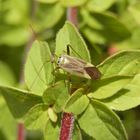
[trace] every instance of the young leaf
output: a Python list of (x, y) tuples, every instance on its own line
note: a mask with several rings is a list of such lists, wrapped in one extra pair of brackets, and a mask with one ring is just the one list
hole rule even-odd
[(83, 59), (88, 62), (90, 62), (90, 57), (89, 52), (85, 43), (81, 36), (78, 32), (76, 28), (69, 22), (66, 22), (62, 29), (58, 32), (56, 39), (56, 55), (60, 56), (61, 55), (65, 52), (66, 54), (67, 50), (67, 45), (70, 44), (73, 49), (70, 48), (70, 54), (73, 56), (79, 57)]
[(47, 122), (49, 119), (47, 111), (48, 107), (46, 105), (40, 104), (36, 104), (38, 105), (33, 106), (24, 117), (24, 123), (26, 127), (27, 128), (32, 130), (37, 129), (41, 129), (45, 128), (45, 126)]
[(46, 104), (49, 105), (53, 106), (54, 110), (57, 112), (58, 112), (62, 111), (63, 105), (64, 107), (64, 104), (69, 97), (68, 88), (64, 82), (65, 81), (60, 81), (58, 82), (54, 85), (46, 89), (43, 95), (43, 99)]
[(114, 95), (115, 94), (117, 94), (117, 92), (126, 86), (132, 79), (132, 77), (124, 76), (117, 76), (113, 77), (107, 78), (97, 81), (91, 85), (91, 89), (89, 95), (88, 93), (88, 97), (92, 97), (98, 99), (104, 99)]
[(57, 115), (51, 107), (49, 107), (48, 110), (48, 115), (49, 117), (52, 122), (56, 122), (58, 118)]
[(138, 74), (136, 73), (140, 73), (140, 51), (138, 50), (134, 50), (132, 51), (123, 51), (116, 54), (108, 58), (102, 63), (98, 66), (98, 67), (102, 74), (102, 78), (106, 78), (111, 77), (117, 75), (121, 75), (132, 76)]
[(60, 124), (56, 123), (54, 123), (49, 120), (46, 125), (45, 131), (44, 132), (45, 140), (55, 140), (59, 139), (60, 128)]
[(37, 96), (26, 91), (20, 90), (15, 88), (9, 87), (0, 86), (0, 90), (5, 99), (10, 110), (12, 114), (15, 118), (20, 118), (24, 116), (28, 111), (31, 108), (35, 105), (41, 103), (42, 101), (41, 97), (39, 96)]
[(132, 81), (128, 84), (121, 90), (115, 95), (107, 99), (103, 100), (102, 101), (110, 108), (115, 110), (122, 111), (130, 109), (135, 107), (139, 105), (140, 105), (140, 91), (139, 93), (140, 89), (140, 74), (137, 74)]
[(73, 7), (82, 5), (88, 0), (60, 0), (60, 3), (65, 6), (68, 7)]
[(80, 114), (85, 110), (89, 103), (89, 100), (87, 96), (83, 94), (83, 89), (79, 89), (77, 90), (76, 90), (68, 100), (64, 108), (64, 111), (67, 112), (72, 113), (76, 115)]
[(123, 126), (121, 122), (115, 113), (114, 113), (103, 104), (97, 101), (93, 100), (89, 105), (84, 113), (78, 117), (78, 121), (81, 129), (87, 134), (92, 137), (98, 140), (104, 140), (102, 139), (113, 140), (127, 140), (126, 132), (125, 131)]
[(94, 12), (95, 11), (100, 12), (104, 11), (110, 7), (113, 5), (111, 4), (114, 4), (116, 0), (88, 0), (87, 5), (86, 6), (88, 10)]
[(36, 41), (33, 44), (29, 53), (28, 56), (25, 66), (25, 81), (29, 89), (35, 93), (36, 94), (42, 95), (43, 92), (47, 87), (53, 80), (53, 74), (52, 76), (53, 66), (51, 62), (51, 55), (49, 47), (47, 43), (46, 42)]

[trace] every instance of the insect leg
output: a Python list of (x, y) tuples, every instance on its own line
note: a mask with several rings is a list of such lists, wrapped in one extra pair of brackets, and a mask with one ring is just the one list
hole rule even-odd
[(67, 75), (68, 79), (68, 90), (71, 95), (71, 74), (69, 73), (67, 73), (68, 77)]
[[(82, 60), (82, 58), (73, 48), (70, 44), (67, 44), (67, 51), (70, 50), (69, 48), (71, 48), (72, 51), (78, 56), (80, 57), (78, 58), (81, 58)], [(70, 52), (71, 51), (69, 51), (69, 52)]]
[(68, 43), (67, 48), (67, 54), (70, 55), (70, 46), (69, 48), (70, 45)]
[[(68, 81), (68, 90), (71, 95), (71, 74), (69, 73), (67, 73), (68, 77), (67, 75)], [(70, 55), (70, 46), (69, 48), (70, 45), (68, 43), (67, 48), (67, 54)]]
[(56, 70), (57, 71), (61, 68), (59, 67), (55, 67), (53, 71), (52, 72), (53, 76), (54, 75), (56, 74)]
[(66, 72), (63, 70), (64, 74), (67, 74), (67, 81), (68, 81), (67, 83), (65, 78), (64, 80), (65, 86), (68, 87), (68, 93), (71, 94), (71, 74)]

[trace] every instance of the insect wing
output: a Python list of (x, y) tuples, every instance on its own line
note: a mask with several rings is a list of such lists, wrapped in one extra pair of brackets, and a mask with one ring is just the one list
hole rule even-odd
[(95, 80), (100, 78), (101, 76), (101, 74), (99, 70), (95, 67), (84, 67), (84, 69), (86, 72), (91, 78), (91, 79)]
[(74, 75), (81, 76), (79, 77), (84, 77), (90, 79), (99, 79), (101, 75), (100, 71), (93, 65), (89, 63), (88, 63), (83, 60), (79, 58), (73, 57), (67, 55), (63, 55), (62, 58), (65, 60), (64, 63), (61, 63), (60, 66), (62, 69)]
[(86, 64), (85, 62), (80, 59), (66, 55), (62, 56), (64, 57), (66, 61), (62, 66), (63, 67), (65, 67), (71, 69), (83, 68)]

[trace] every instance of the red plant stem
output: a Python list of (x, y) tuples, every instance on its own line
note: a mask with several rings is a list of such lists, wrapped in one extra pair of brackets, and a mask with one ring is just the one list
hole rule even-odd
[(77, 26), (78, 22), (77, 13), (78, 15), (77, 7), (70, 7), (72, 8), (68, 8), (67, 11), (67, 20), (68, 20), (76, 26)]
[(73, 128), (74, 122), (74, 117), (72, 113), (65, 113), (64, 111), (61, 123), (60, 139), (61, 140), (71, 140)]
[[(72, 138), (73, 131), (74, 125), (74, 115), (72, 113), (68, 113), (64, 112), (62, 118), (61, 122), (60, 135), (59, 140), (71, 140)], [(68, 20), (76, 26), (77, 26), (78, 22), (77, 15), (77, 8), (75, 7), (70, 7), (72, 8), (68, 8), (67, 11), (67, 20)]]
[(107, 51), (109, 56), (114, 54), (119, 51), (119, 48), (116, 47), (115, 44), (111, 44), (108, 49)]
[[(28, 41), (26, 46), (25, 47), (24, 58), (23, 56), (22, 62), (22, 66), (24, 65), (27, 57), (28, 52), (32, 44), (35, 39), (35, 34), (32, 32), (31, 36)], [(20, 123), (18, 123), (17, 128), (18, 126), (17, 139), (18, 140), (25, 140), (26, 136), (25, 133), (24, 124)], [(33, 0), (31, 6), (31, 11), (30, 18), (33, 19), (34, 19), (35, 14), (36, 12), (37, 4), (36, 0)], [(18, 82), (22, 85), (24, 82), (24, 77), (23, 70), (21, 70), (20, 77), (20, 81)], [(22, 69), (24, 68), (20, 68)]]
[(24, 140), (25, 139), (25, 135), (24, 126), (22, 123), (19, 123), (18, 126), (18, 133), (17, 140)]
[[(25, 136), (26, 138), (25, 133), (24, 124), (20, 123), (18, 123), (18, 130), (17, 134), (18, 132), (17, 136), (17, 140), (25, 140)], [(27, 55), (27, 54), (29, 50), (29, 49), (31, 46), (35, 38), (34, 39), (34, 35), (31, 35), (31, 37), (28, 42), (26, 47), (25, 48), (25, 53), (22, 61), (24, 62), (22, 62), (24, 65)], [(22, 85), (24, 82), (24, 77), (23, 70), (20, 74), (20, 84)]]

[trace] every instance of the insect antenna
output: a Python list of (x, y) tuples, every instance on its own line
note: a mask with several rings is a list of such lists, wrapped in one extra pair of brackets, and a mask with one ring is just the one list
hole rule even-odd
[[(41, 65), (38, 67), (37, 68), (33, 60), (31, 59), (33, 58), (30, 58), (32, 65), (33, 69), (35, 70), (35, 74), (32, 81), (31, 82), (28, 86), (26, 85), (28, 91), (31, 91), (33, 88), (36, 82), (36, 80), (37, 80), (41, 81), (45, 86), (46, 84), (46, 83), (42, 76), (39, 75), (43, 72), (42, 71), (45, 64), (46, 66), (46, 63), (52, 63), (53, 67), (52, 65), (52, 71), (56, 71), (56, 67), (58, 67), (56, 61), (55, 62), (55, 57), (57, 58), (58, 56), (52, 52), (51, 53), (50, 55), (49, 53), (50, 58), (47, 58), (49, 59), (43, 61)], [(31, 40), (28, 45), (30, 46), (28, 47), (27, 48), (27, 53), (31, 47), (34, 40), (37, 39), (39, 42), (39, 39), (37, 38), (39, 34), (39, 33), (35, 31), (33, 25), (31, 24), (29, 24), (29, 28), (31, 33)], [(55, 82), (55, 78), (54, 77), (52, 83), (53, 83)], [(52, 75), (55, 76), (55, 73), (52, 72)], [(26, 58), (24, 59), (27, 59), (27, 55)], [(57, 69), (58, 71), (58, 68)]]
[(45, 86), (47, 84), (45, 82), (40, 75), (41, 71), (42, 71), (45, 64), (48, 63), (54, 63), (50, 60), (48, 60), (44, 61), (44, 63), (39, 67), (41, 68), (36, 68), (33, 62), (32, 65), (36, 73), (36, 74), (32, 82), (28, 88), (31, 90), (35, 84), (35, 83), (37, 79), (37, 78), (41, 81), (42, 81)]
[(35, 70), (37, 75), (36, 76), (32, 82), (29, 88), (30, 89), (32, 89), (38, 77), (44, 84), (46, 84), (44, 80), (41, 78), (39, 74), (40, 74), (43, 68), (46, 63), (51, 62), (51, 60), (48, 60), (44, 62), (39, 69), (36, 69), (35, 65), (32, 63), (33, 66)]
[(33, 27), (33, 25), (31, 24), (29, 24), (29, 27), (31, 30), (32, 35), (35, 40), (36, 38), (37, 40), (38, 34)]
[(43, 62), (43, 63), (40, 68), (36, 68), (34, 63), (33, 62), (32, 60), (32, 64), (35, 70), (36, 74), (36, 75), (29, 88), (30, 89), (32, 89), (35, 84), (35, 83), (38, 77), (40, 81), (41, 80), (44, 84), (45, 86), (46, 84), (45, 82), (40, 75), (41, 72), (43, 68), (46, 63), (52, 63), (53, 67), (53, 69), (51, 73), (54, 77), (52, 83), (53, 85), (55, 82), (55, 76), (56, 72), (55, 74), (56, 70), (58, 73), (59, 68), (55, 59), (55, 57), (59, 57), (55, 54), (53, 53), (51, 53), (50, 59)]

